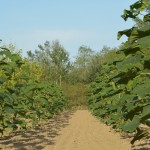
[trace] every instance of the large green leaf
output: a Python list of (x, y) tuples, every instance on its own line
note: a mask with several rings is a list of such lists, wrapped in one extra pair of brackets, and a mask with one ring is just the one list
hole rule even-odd
[(138, 116), (134, 116), (133, 120), (128, 122), (128, 123), (125, 124), (122, 128), (123, 130), (128, 132), (132, 132), (136, 130), (140, 123), (140, 117)]
[(127, 30), (119, 31), (118, 34), (118, 40), (124, 35), (126, 35), (128, 38), (131, 34), (132, 29), (125, 29)]
[(150, 105), (146, 105), (148, 106), (144, 106), (143, 109), (141, 116), (142, 114), (142, 117), (148, 116), (146, 115), (150, 115)]

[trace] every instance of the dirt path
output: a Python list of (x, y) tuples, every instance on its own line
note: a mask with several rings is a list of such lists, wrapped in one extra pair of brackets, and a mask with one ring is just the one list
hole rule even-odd
[(63, 129), (60, 133), (60, 136), (56, 138), (56, 143), (53, 147), (49, 146), (46, 147), (45, 150), (91, 150), (131, 150), (131, 148), (129, 142), (120, 139), (119, 135), (111, 133), (109, 128), (102, 124), (95, 118), (86, 110), (78, 110), (74, 115), (72, 119), (70, 119), (69, 124), (70, 124), (67, 128)]
[[(135, 147), (131, 147), (130, 143), (128, 139), (124, 139), (118, 134), (111, 130), (111, 128), (103, 124), (89, 113), (87, 110), (79, 110), (75, 112), (68, 112), (64, 113), (56, 118), (47, 122), (47, 123), (42, 124), (34, 129), (30, 130), (25, 133), (17, 133), (14, 135), (7, 137), (4, 138), (6, 139), (0, 139), (0, 149), (9, 150), (43, 150), (41, 149), (48, 150), (132, 150), (143, 150), (143, 145), (138, 145)], [(147, 148), (144, 148), (144, 150), (147, 150)]]

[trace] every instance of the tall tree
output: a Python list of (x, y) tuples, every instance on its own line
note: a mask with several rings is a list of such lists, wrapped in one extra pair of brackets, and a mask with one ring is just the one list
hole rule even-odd
[(27, 52), (29, 58), (31, 58), (33, 60), (37, 61), (42, 64), (44, 69), (45, 69), (45, 73), (48, 78), (56, 82), (61, 84), (61, 80), (63, 79), (64, 80), (69, 70), (70, 66), (69, 54), (60, 43), (58, 40), (56, 40), (51, 43), (48, 41), (45, 42), (44, 45), (38, 45), (38, 50), (34, 50), (36, 51), (33, 53), (30, 51)]
[(78, 67), (82, 68), (86, 68), (92, 55), (94, 54), (94, 52), (90, 47), (84, 46), (80, 46), (78, 52), (78, 54), (76, 58), (75, 63), (77, 66)]
[(69, 72), (70, 66), (69, 54), (59, 42), (58, 40), (55, 41), (53, 41), (51, 47), (50, 56), (52, 63), (53, 66), (51, 67), (54, 67), (55, 71), (55, 74), (58, 79), (59, 77), (59, 81), (61, 85), (61, 79), (65, 79), (65, 75)]
[(86, 46), (80, 46), (79, 51), (78, 49), (78, 54), (74, 63), (75, 68), (74, 70), (78, 79), (78, 81), (82, 82), (86, 82), (87, 76), (88, 68), (91, 58), (94, 53), (94, 51), (90, 48)]

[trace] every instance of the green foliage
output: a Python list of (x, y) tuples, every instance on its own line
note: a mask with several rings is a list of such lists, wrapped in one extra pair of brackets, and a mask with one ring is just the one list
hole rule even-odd
[(55, 83), (60, 83), (61, 85), (61, 80), (65, 80), (65, 78), (70, 69), (69, 53), (68, 55), (68, 53), (60, 43), (56, 40), (51, 43), (48, 41), (45, 42), (44, 45), (38, 45), (39, 50), (35, 50), (35, 52), (33, 53), (30, 51), (27, 52), (29, 58), (33, 61), (33, 60), (37, 62), (41, 65), (43, 66), (45, 74), (46, 74), (47, 78), (48, 79), (49, 79)]
[[(149, 135), (149, 131), (150, 107), (150, 36), (149, 13), (143, 17), (143, 22), (147, 22), (149, 23), (141, 27), (134, 27), (130, 29), (118, 32), (118, 40), (123, 35), (127, 35), (128, 40), (117, 53), (116, 59), (104, 65), (99, 75), (91, 85), (91, 88), (89, 94), (89, 99), (88, 101), (89, 107), (93, 113), (95, 115), (101, 118), (106, 124), (111, 125), (115, 128), (127, 132), (135, 133), (134, 139), (130, 142), (133, 144), (136, 140), (147, 137)], [(125, 10), (124, 15), (124, 19), (137, 17), (139, 13), (147, 7), (147, 0), (141, 0), (130, 6), (130, 11)], [(140, 125), (147, 125), (147, 130), (143, 130)]]
[(69, 107), (77, 107), (75, 108), (83, 107), (87, 107), (87, 92), (88, 94), (87, 90), (88, 88), (86, 87), (88, 86), (82, 83), (70, 84), (72, 83), (63, 83), (62, 86), (62, 88), (64, 92), (65, 97), (69, 100)]
[(10, 52), (7, 48), (1, 47), (0, 52), (0, 132), (3, 133), (6, 129), (10, 128), (14, 130), (18, 128), (25, 129), (27, 128), (29, 124), (35, 125), (42, 119), (49, 119), (55, 114), (61, 111), (65, 108), (66, 104), (66, 100), (62, 92), (59, 87), (49, 82), (43, 80), (43, 74), (41, 66), (37, 66), (38, 64), (30, 62), (21, 58), (19, 54), (14, 53)]
[(140, 13), (146, 9), (148, 9), (150, 5), (150, 4), (149, 0), (139, 0), (130, 6), (130, 10), (126, 10), (125, 8), (124, 12), (124, 16), (123, 14), (122, 17), (125, 21), (129, 18), (131, 18), (135, 19)]
[(105, 46), (103, 48), (100, 52), (96, 52), (94, 51), (90, 48), (86, 46), (81, 46), (78, 51), (78, 54), (75, 59), (74, 63), (72, 64), (72, 68), (69, 74), (69, 77), (73, 80), (75, 80), (72, 82), (79, 82), (84, 84), (88, 84), (93, 81), (100, 71), (101, 69), (102, 64), (103, 64), (109, 61), (111, 57), (112, 58), (115, 58), (117, 49), (115, 48), (112, 49), (112, 48)]
[(89, 81), (87, 81), (88, 79), (87, 78), (89, 66), (91, 64), (91, 60), (94, 53), (94, 51), (90, 48), (86, 46), (80, 46), (79, 50), (78, 51), (78, 55), (76, 57), (75, 61), (73, 65), (74, 67), (72, 72), (72, 76), (73, 74), (75, 78), (76, 78), (77, 82), (83, 83), (87, 83)]

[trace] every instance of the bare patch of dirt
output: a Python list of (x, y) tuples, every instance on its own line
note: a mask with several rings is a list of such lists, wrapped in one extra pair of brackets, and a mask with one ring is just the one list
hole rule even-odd
[(118, 133), (116, 133), (111, 129), (112, 128), (101, 123), (100, 122), (99, 120), (92, 116), (88, 110), (76, 110), (78, 111), (66, 112), (64, 113), (54, 119), (52, 119), (47, 122), (42, 124), (34, 129), (31, 130), (24, 133), (19, 133), (21, 132), (16, 133), (13, 135), (5, 137), (1, 139), (0, 140), (0, 149), (9, 150), (45, 150), (146, 150), (150, 149), (149, 144), (150, 146), (149, 140), (141, 141), (143, 142), (138, 142), (133, 146), (131, 146), (130, 141), (128, 138), (124, 138)]
[(16, 132), (10, 135), (11, 136), (6, 136), (2, 138), (0, 138), (0, 149), (5, 150), (40, 150), (44, 149), (47, 145), (53, 145), (55, 144), (55, 140), (54, 140), (58, 135), (59, 137), (59, 133), (61, 130), (69, 125), (69, 118), (70, 120), (74, 112), (72, 111), (68, 111), (70, 112), (65, 112), (62, 114), (46, 122), (47, 123), (40, 124), (40, 126), (35, 127), (35, 128), (25, 132)]

